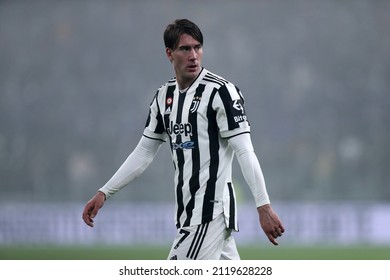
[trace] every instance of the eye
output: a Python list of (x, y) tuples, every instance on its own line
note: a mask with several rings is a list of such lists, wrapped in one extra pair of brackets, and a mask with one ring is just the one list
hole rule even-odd
[(190, 52), (191, 47), (187, 46), (181, 46), (179, 49), (182, 51), (188, 52), (189, 50)]

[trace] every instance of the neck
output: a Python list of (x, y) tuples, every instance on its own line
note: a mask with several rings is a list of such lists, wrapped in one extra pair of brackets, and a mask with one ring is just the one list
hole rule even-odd
[(182, 80), (177, 78), (177, 82), (179, 87), (179, 90), (184, 90), (188, 88), (196, 79), (195, 77), (195, 79), (191, 79), (190, 81), (190, 79)]
[(203, 69), (202, 67), (201, 70), (197, 73), (195, 77), (187, 78), (177, 75), (176, 76), (176, 80), (179, 87), (179, 90), (183, 90), (186, 89), (191, 86), (194, 82), (199, 76)]

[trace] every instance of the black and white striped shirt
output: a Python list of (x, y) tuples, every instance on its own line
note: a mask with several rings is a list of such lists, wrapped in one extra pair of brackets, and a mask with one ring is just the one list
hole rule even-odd
[(237, 87), (223, 78), (203, 68), (197, 78), (185, 92), (180, 92), (176, 80), (172, 79), (159, 88), (150, 106), (150, 110), (143, 136), (150, 138), (170, 142), (175, 170), (176, 226), (182, 227), (207, 223), (222, 213), (224, 213), (228, 228), (237, 230), (237, 217), (235, 196), (232, 181), (232, 162), (234, 154), (226, 139), (237, 135), (250, 132), (250, 127), (245, 113), (243, 96)]

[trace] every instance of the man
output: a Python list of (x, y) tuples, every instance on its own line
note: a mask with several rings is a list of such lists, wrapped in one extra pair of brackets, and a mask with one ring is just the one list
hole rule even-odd
[(284, 228), (278, 216), (271, 207), (262, 172), (251, 142), (249, 123), (245, 114), (243, 97), (238, 88), (223, 78), (201, 67), (203, 52), (203, 36), (197, 25), (187, 19), (181, 19), (169, 24), (164, 33), (164, 40), (166, 48), (166, 54), (173, 66), (176, 77), (159, 88), (150, 106), (149, 114), (143, 134), (137, 146), (114, 175), (86, 205), (83, 214), (83, 219), (87, 225), (93, 227), (94, 218), (107, 199), (129, 183), (143, 172), (153, 159), (161, 144), (166, 141), (170, 143), (175, 171), (174, 180), (175, 186), (177, 234), (167, 259), (240, 259), (232, 233), (238, 230), (235, 195), (232, 182), (232, 161), (235, 153), (244, 176), (254, 196), (261, 226), (269, 240), (274, 244), (278, 244), (276, 239), (282, 235)]

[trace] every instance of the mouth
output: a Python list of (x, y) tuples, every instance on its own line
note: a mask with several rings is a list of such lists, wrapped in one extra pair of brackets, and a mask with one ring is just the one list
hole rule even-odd
[(192, 65), (188, 65), (187, 68), (189, 71), (196, 71), (198, 69), (198, 65), (194, 64), (190, 64)]

